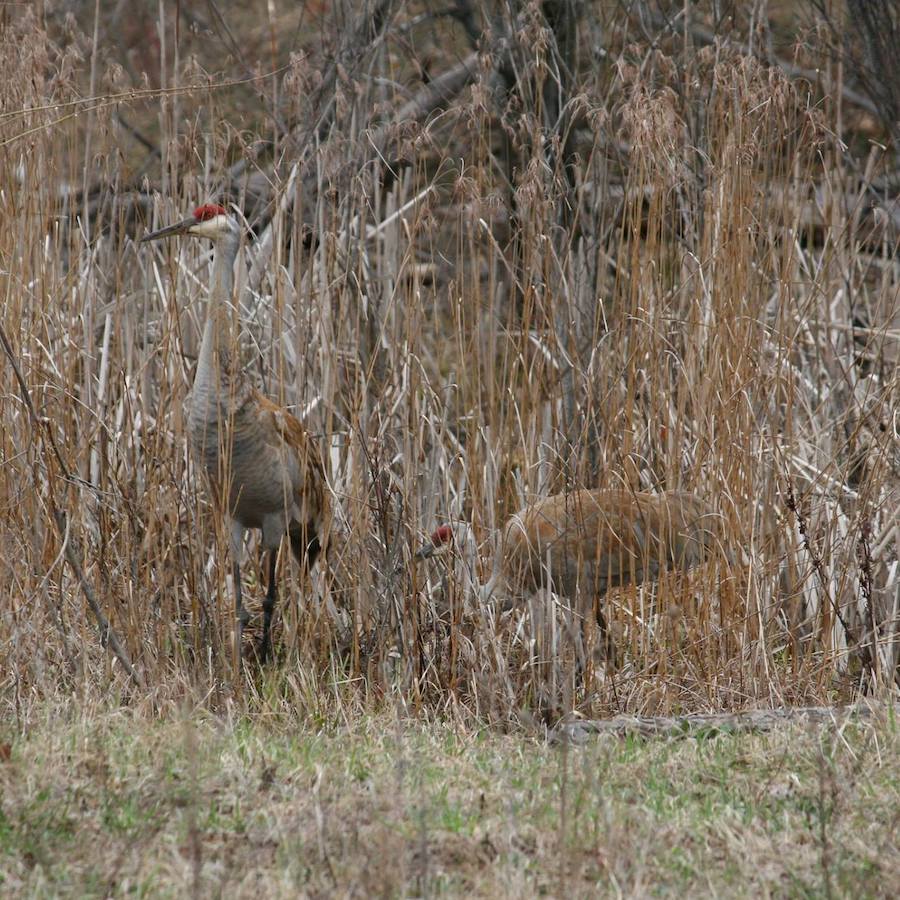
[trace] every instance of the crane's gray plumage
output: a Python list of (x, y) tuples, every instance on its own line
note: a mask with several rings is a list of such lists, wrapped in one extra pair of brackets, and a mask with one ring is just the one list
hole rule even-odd
[(240, 244), (240, 230), (236, 221), (221, 206), (200, 206), (190, 218), (145, 236), (144, 241), (177, 235), (190, 235), (212, 239), (215, 251), (206, 317), (192, 392), (189, 401), (189, 438), (194, 454), (206, 472), (228, 522), (233, 559), (236, 618), (236, 654), (240, 660), (242, 631), (247, 618), (242, 601), (239, 561), (246, 529), (260, 529), (269, 556), (269, 586), (263, 607), (264, 619), (259, 654), (264, 659), (270, 648), (270, 626), (276, 598), (275, 576), (278, 550), (283, 535), (288, 534), (294, 554), (305, 569), (311, 568), (324, 544), (330, 513), (321, 458), (300, 421), (256, 391), (241, 370), (228, 319), (234, 287), (234, 264)]
[[(505, 524), (489, 581), (477, 589), (480, 597), (487, 600), (495, 591), (504, 591), (512, 597), (548, 588), (583, 605), (592, 604), (600, 630), (607, 632), (601, 601), (610, 589), (658, 580), (664, 570), (688, 570), (717, 555), (729, 558), (723, 544), (722, 518), (710, 505), (692, 493), (674, 491), (657, 493), (616, 490), (577, 490), (543, 498), (514, 514)], [(439, 527), (416, 556), (421, 559), (455, 546), (466, 554), (473, 554), (474, 544), (468, 524)]]

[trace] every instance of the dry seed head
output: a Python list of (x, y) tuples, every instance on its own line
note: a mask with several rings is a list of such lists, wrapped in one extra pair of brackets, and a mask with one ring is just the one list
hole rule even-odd
[(664, 176), (666, 183), (672, 184), (689, 178), (690, 174), (683, 159), (687, 139), (685, 124), (679, 114), (679, 101), (677, 95), (668, 87), (651, 94), (639, 85), (623, 107), (622, 114), (632, 145), (632, 156), (645, 160), (650, 171)]
[[(409, 411), (423, 414), (403, 450), (384, 463), (417, 521), (431, 521), (436, 503), (491, 523), (568, 480), (622, 487), (624, 467), (635, 486), (704, 485), (733, 499), (732, 539), (750, 538), (749, 509), (779, 508), (774, 484), (791, 479), (802, 511), (829, 497), (848, 509), (845, 436), (832, 428), (846, 413), (847, 397), (823, 391), (822, 373), (844, 371), (842, 336), (890, 374), (891, 356), (862, 332), (896, 328), (896, 275), (884, 250), (867, 243), (882, 280), (876, 283), (843, 202), (831, 204), (825, 234), (850, 235), (821, 255), (821, 236), (787, 230), (817, 211), (811, 197), (844, 197), (848, 181), (824, 163), (839, 157), (839, 120), (830, 103), (803, 108), (780, 71), (730, 57), (723, 46), (688, 57), (674, 40), (667, 57), (640, 45), (607, 91), (606, 61), (589, 72), (578, 57), (567, 105), (578, 91), (610, 100), (587, 114), (591, 126), (618, 135), (621, 105), (633, 101), (652, 140), (622, 167), (599, 139), (592, 160), (574, 160), (573, 173), (603, 199), (578, 213), (584, 240), (571, 244), (553, 226), (573, 194), (530, 162), (552, 158), (532, 116), (538, 82), (557, 88), (519, 42), (512, 90), (529, 121), (503, 121), (521, 157), (499, 155), (498, 97), (489, 93), (506, 46), (480, 58), (488, 74), (437, 119), (435, 156), (376, 193), (367, 177), (329, 185), (357, 156), (359, 137), (340, 116), (317, 150), (324, 176), (302, 174), (305, 202), (290, 210), (296, 230), (323, 226), (314, 262), (297, 265), (276, 247), (253, 324), (254, 360), (299, 412), (312, 401), (340, 412), (327, 464), (361, 550), (357, 572), (386, 571), (381, 553), (403, 521), (382, 522), (368, 506), (370, 474), (341, 432), (344, 422), (357, 422), (358, 346), (377, 343), (385, 364), (363, 410), (373, 441), (408, 430)], [(39, 219), (59, 214), (63, 173), (83, 171), (83, 118), (29, 137), (14, 149), (26, 159), (21, 190), (5, 192), (2, 250), (17, 284), (41, 287), (11, 294), (7, 319), (39, 408), (46, 409), (72, 471), (89, 471), (85, 447), (100, 461), (96, 514), (90, 493), (70, 515), (89, 579), (102, 572), (103, 603), (160, 692), (194, 682), (192, 647), (205, 647), (214, 679), (224, 670), (211, 633), (228, 629), (225, 550), (209, 557), (210, 510), (190, 495), (183, 443), (184, 364), (156, 351), (148, 333), (175, 333), (149, 271), (134, 267), (134, 254), (110, 254), (109, 203), (98, 205), (89, 249)], [(38, 446), (23, 423), (14, 387), (1, 373), (0, 492), (6, 500), (0, 565), (20, 559), (21, 598), (47, 592), (60, 610), (84, 671), (106, 684), (103, 649), (83, 625), (78, 582), (60, 565), (41, 583), (61, 548), (52, 531), (35, 531), (47, 485)], [(488, 698), (499, 719), (533, 703), (555, 704), (551, 682), (565, 680), (567, 650), (555, 606), (509, 609), (509, 630), (491, 633), (469, 619), (461, 675), (460, 709)], [(727, 640), (703, 642), (703, 668), (717, 674), (722, 699), (735, 684), (759, 684), (763, 698), (797, 685), (797, 673), (768, 650), (786, 644), (773, 615), (760, 624), (772, 640), (759, 642), (747, 610), (772, 610), (782, 588), (767, 572), (777, 552), (761, 551), (732, 610), (720, 613)], [(86, 95), (85, 41), (56, 48), (34, 21), (18, 30), (14, 12), (0, 36), (0, 74), (6, 75), (6, 106), (41, 127), (61, 113), (27, 108)], [(167, 182), (172, 206), (186, 210), (236, 159), (271, 135), (229, 109), (230, 97), (220, 93), (220, 117), (206, 138), (201, 96), (180, 96), (181, 124), (160, 135), (160, 148), (177, 146)], [(53, 689), (66, 648), (46, 610), (11, 597), (14, 620), (34, 624), (35, 640), (0, 615), (0, 636), (26, 693)], [(434, 162), (465, 159), (465, 181), (452, 200), (434, 198), (438, 234), (431, 244), (423, 216), (409, 216), (409, 240), (355, 240), (347, 226), (361, 210), (371, 225), (421, 191)], [(897, 478), (886, 465), (892, 455), (875, 421), (857, 429), (857, 445), (866, 447), (874, 550), (891, 566)], [(797, 552), (798, 582), (857, 581), (851, 535), (810, 522), (813, 548), (830, 568), (809, 579), (807, 551)], [(335, 98), (328, 67), (298, 61), (283, 93), (298, 95), (284, 115), (301, 128)], [(404, 77), (376, 53), (366, 58), (372, 82), (346, 91), (345, 105), (361, 123)], [(667, 679), (646, 678), (627, 701), (630, 709), (664, 707), (699, 693), (688, 670), (668, 668)], [(293, 639), (313, 672), (346, 657), (322, 614), (315, 625), (305, 618)], [(396, 276), (414, 255), (418, 262), (440, 258), (453, 287), (398, 293)], [(505, 239), (504, 212), (519, 176), (530, 207), (522, 226), (527, 261)], [(658, 655), (650, 632), (623, 615), (634, 665), (647, 672)], [(90, 144), (116, 184), (113, 150), (129, 155), (130, 140), (96, 130)], [(171, 287), (186, 298), (206, 248), (190, 241)], [(106, 292), (95, 280), (100, 273), (128, 302), (118, 304), (107, 351), (102, 342)], [(689, 182), (658, 191), (681, 172), (681, 159), (718, 181), (706, 194)], [(390, 629), (362, 626), (373, 657), (387, 658), (393, 641)], [(458, 372), (459, 396), (443, 424), (440, 402), (449, 370)], [(872, 310), (876, 320), (857, 330), (844, 301), (849, 294)], [(69, 308), (75, 282), (92, 308), (93, 332)], [(397, 295), (381, 330), (369, 333), (373, 303)], [(127, 117), (154, 132), (158, 109), (135, 103)], [(470, 337), (491, 316), (499, 328), (497, 340), (480, 349)], [(564, 382), (554, 344), (575, 323)], [(424, 642), (422, 663), (445, 680), (446, 663)], [(621, 229), (620, 196), (639, 198), (625, 213), (641, 228)], [(399, 668), (396, 681), (376, 675), (374, 689), (407, 690)], [(830, 633), (808, 637), (810, 657), (829, 647)], [(489, 447), (473, 439), (475, 419), (490, 425)], [(412, 78), (397, 91), (397, 109), (421, 86)], [(456, 554), (442, 577), (471, 577)], [(382, 600), (359, 576), (358, 603)], [(880, 581), (871, 593), (893, 603), (893, 582)], [(602, 333), (590, 333), (598, 296), (603, 298)], [(423, 592), (416, 600), (431, 617), (441, 601)], [(310, 695), (332, 696), (324, 681), (310, 675)], [(266, 152), (257, 173), (280, 185)], [(198, 619), (176, 597), (207, 602)], [(485, 479), (485, 454), (497, 453), (497, 472)], [(410, 598), (399, 589), (386, 602), (404, 609)], [(823, 661), (814, 691), (827, 682), (832, 663)], [(570, 414), (588, 424), (573, 440)], [(740, 385), (742, 404), (721, 399)], [(103, 359), (112, 374), (99, 395)], [(716, 604), (716, 592), (699, 590), (701, 602)], [(748, 647), (766, 665), (748, 667)], [(829, 149), (817, 160), (811, 136)], [(524, 304), (509, 289), (520, 278)], [(416, 382), (403, 378), (416, 358)]]

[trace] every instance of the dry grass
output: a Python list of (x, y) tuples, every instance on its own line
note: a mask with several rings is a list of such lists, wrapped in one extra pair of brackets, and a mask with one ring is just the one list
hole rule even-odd
[[(185, 447), (183, 405), (191, 380), (210, 252), (196, 243), (137, 249), (135, 237), (208, 199), (225, 196), (250, 218), (235, 312), (247, 365), (269, 395), (288, 405), (318, 437), (341, 514), (339, 593), (294, 584), (284, 601), (278, 666), (250, 676), (238, 701), (256, 716), (352, 717), (391, 696), (412, 715), (452, 712), (470, 722), (510, 725), (571, 710), (660, 713), (829, 700), (893, 687), (898, 662), (898, 270), (894, 222), (867, 193), (890, 161), (840, 99), (840, 69), (816, 58), (815, 31), (804, 35), (807, 61), (823, 66), (825, 95), (723, 42), (686, 53), (683, 37), (662, 35), (654, 48), (616, 5), (591, 5), (570, 41), (554, 41), (535, 3), (515, 14), (516, 40), (500, 42), (507, 12), (486, 32), (468, 85), (423, 121), (392, 123), (390, 114), (471, 51), (462, 22), (386, 1), (361, 23), (344, 5), (279, 9), (271, 21), (234, 20), (238, 42), (216, 21), (156, 29), (149, 10), (100, 18), (95, 44), (58, 15), (9, 9), (0, 39), (0, 170), (2, 327), (37, 416), (30, 415), (11, 364), (0, 367), (0, 561), (8, 587), (0, 613), (3, 714), (65, 691), (85, 702), (108, 691), (165, 716), (186, 700), (223, 712), (237, 699), (228, 647), (231, 601), (224, 537)], [(397, 567), (439, 518), (470, 518), (488, 557), (497, 525), (531, 498), (573, 487), (623, 484), (646, 489), (692, 489), (711, 499), (726, 518), (735, 565), (609, 597), (609, 612), (625, 655), (618, 673), (600, 671), (582, 692), (564, 604), (538, 597), (507, 610), (474, 608), (467, 571)], [(136, 678), (100, 644), (88, 594), (119, 636)], [(261, 599), (258, 553), (251, 545), (244, 596)], [(139, 72), (155, 64), (144, 94)]]
[[(716, 22), (720, 4), (350, 2), (164, 4), (69, 1), (0, 11), (0, 338), (0, 886), (16, 896), (626, 895), (884, 895), (896, 881), (897, 737), (893, 720), (814, 731), (549, 747), (539, 726), (565, 715), (659, 714), (895, 697), (900, 656), (900, 460), (897, 411), (900, 328), (896, 155), (877, 110), (834, 56), (834, 34), (787, 1), (754, 5)], [(339, 515), (332, 541), (336, 581), (302, 585), (286, 554), (276, 663), (236, 680), (230, 650), (232, 595), (224, 534), (185, 445), (184, 402), (191, 385), (210, 254), (199, 242), (137, 248), (136, 237), (207, 200), (226, 200), (247, 222), (234, 316), (244, 361), (266, 394), (289, 406), (319, 440)], [(471, 582), (488, 571), (499, 524), (533, 498), (580, 486), (696, 490), (721, 511), (733, 560), (606, 598), (621, 664), (578, 675), (582, 655), (566, 598), (541, 596), (476, 605)], [(409, 550), (444, 519), (470, 519), (483, 557), (411, 567)], [(263, 569), (253, 541), (244, 567), (245, 597), (258, 610)]]
[(671, 741), (605, 740), (574, 750), (453, 723), (406, 719), (390, 712), (298, 732), (293, 721), (212, 718), (197, 709), (160, 721), (88, 704), (81, 708), (44, 703), (38, 714), (0, 731), (8, 757), (0, 763), (0, 882), (6, 896), (52, 897), (167, 896), (291, 897), (552, 896), (827, 896), (888, 897), (900, 874), (895, 837), (899, 795), (896, 724), (884, 720), (820, 731), (794, 727), (767, 735), (715, 735)]

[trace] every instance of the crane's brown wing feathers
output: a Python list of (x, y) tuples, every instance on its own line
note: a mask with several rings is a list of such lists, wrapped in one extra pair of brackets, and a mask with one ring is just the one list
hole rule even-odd
[(579, 589), (602, 594), (609, 588), (656, 578), (662, 570), (671, 567), (688, 568), (701, 562), (706, 552), (716, 544), (718, 518), (703, 501), (691, 494), (672, 492), (657, 494), (619, 490), (579, 490), (542, 499), (512, 517), (504, 530), (504, 568), (507, 579), (525, 589), (533, 589), (546, 585), (548, 573), (556, 590), (570, 595)]
[(296, 462), (296, 474), (292, 473), (292, 484), (295, 500), (301, 512), (298, 520), (290, 523), (289, 530), (293, 551), (300, 561), (311, 567), (320, 550), (327, 524), (329, 505), (325, 485), (324, 468), (320, 453), (306, 429), (297, 418), (255, 390), (253, 397), (260, 411), (260, 419), (266, 423), (265, 433), (267, 442), (281, 449), (286, 448)]

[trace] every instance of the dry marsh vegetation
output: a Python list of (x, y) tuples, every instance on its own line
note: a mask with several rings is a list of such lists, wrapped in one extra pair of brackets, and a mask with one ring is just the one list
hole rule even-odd
[[(248, 4), (56, 1), (0, 9), (0, 886), (15, 896), (627, 895), (888, 895), (896, 882), (897, 732), (893, 716), (750, 735), (692, 732), (678, 741), (593, 738), (581, 747), (546, 742), (541, 725), (621, 714), (658, 716), (896, 698), (900, 652), (900, 460), (897, 411), (900, 314), (898, 235), (896, 0), (832, 3), (501, 2), (365, 0)], [(335, 577), (304, 585), (285, 554), (275, 662), (234, 677), (229, 543), (185, 443), (185, 402), (194, 373), (211, 253), (200, 241), (137, 247), (138, 237), (208, 201), (227, 203), (246, 225), (233, 314), (236, 348), (261, 389), (300, 417), (320, 445), (337, 515), (330, 544)], [(610, 666), (563, 596), (475, 600), (507, 516), (543, 495), (596, 486), (694, 491), (720, 512), (728, 559), (605, 598), (619, 660)], [(440, 521), (471, 521), (479, 552), (413, 566), (410, 553)], [(257, 617), (266, 574), (254, 539), (244, 559), (244, 598)]]
[[(898, 297), (896, 159), (875, 103), (851, 82), (824, 24), (788, 4), (773, 4), (772, 19), (716, 18), (705, 5), (628, 4), (375, 2), (268, 6), (258, 17), (215, 4), (158, 9), (67, 3), (3, 10), (0, 187), (4, 364), (0, 371), (0, 556), (5, 582), (0, 624), (4, 713), (23, 715), (61, 693), (91, 699), (110, 690), (136, 707), (159, 712), (190, 700), (221, 711), (235, 698), (226, 540), (185, 446), (184, 405), (195, 360), (210, 253), (200, 243), (137, 248), (135, 239), (206, 201), (228, 201), (247, 223), (234, 314), (241, 355), (266, 394), (292, 409), (319, 441), (338, 512), (334, 543), (336, 584), (293, 585), (281, 603), (278, 664), (245, 679), (241, 701), (251, 712), (337, 722), (390, 699), (411, 714), (447, 712), (505, 727), (566, 714), (655, 713), (818, 702), (895, 689), (898, 660)], [(471, 520), (485, 571), (504, 517), (539, 495), (602, 485), (697, 491), (721, 511), (734, 561), (607, 597), (607, 615), (624, 656), (616, 672), (599, 665), (582, 686), (571, 612), (562, 597), (480, 607), (473, 602), (471, 564), (410, 566), (410, 551), (440, 520)], [(250, 542), (244, 597), (261, 601), (261, 559)], [(793, 76), (804, 66), (821, 74), (813, 83)]]

